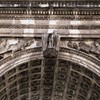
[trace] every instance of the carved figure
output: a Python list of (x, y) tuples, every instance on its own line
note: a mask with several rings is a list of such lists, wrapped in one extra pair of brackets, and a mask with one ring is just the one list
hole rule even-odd
[(47, 38), (47, 47), (50, 48), (55, 48), (57, 45), (57, 37), (58, 39), (56, 32), (54, 30), (54, 32), (49, 34)]
[(13, 42), (9, 41), (9, 39), (1, 41), (0, 40), (0, 45), (1, 43), (0, 48), (0, 54), (5, 54), (3, 53), (12, 52), (10, 51), (15, 52), (19, 50), (24, 49), (25, 49), (25, 47), (30, 45), (30, 43), (26, 43), (30, 41), (20, 40), (13, 40)]

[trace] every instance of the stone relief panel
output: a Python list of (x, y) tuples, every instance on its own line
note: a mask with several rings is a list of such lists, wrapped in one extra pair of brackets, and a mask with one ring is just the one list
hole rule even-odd
[(60, 43), (60, 47), (62, 47), (74, 49), (80, 51), (81, 51), (95, 57), (96, 59), (97, 57), (100, 61), (100, 39), (94, 40), (96, 39), (84, 39), (82, 40), (61, 40)]
[(41, 39), (34, 39), (30, 38), (32, 39), (28, 38), (23, 39), (17, 38), (1, 38), (0, 41), (0, 59), (4, 58), (14, 53), (15, 52), (22, 50), (25, 50), (38, 47), (41, 47), (42, 45)]

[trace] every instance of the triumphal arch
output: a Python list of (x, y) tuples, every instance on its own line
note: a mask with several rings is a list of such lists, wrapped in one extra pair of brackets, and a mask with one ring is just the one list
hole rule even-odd
[(100, 100), (100, 0), (0, 0), (0, 100)]

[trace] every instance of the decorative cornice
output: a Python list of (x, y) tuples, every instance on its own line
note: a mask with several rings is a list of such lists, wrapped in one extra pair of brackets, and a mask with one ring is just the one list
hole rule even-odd
[[(59, 32), (61, 33), (58, 32), (58, 34), (59, 34), (61, 38), (66, 39), (73, 39), (71, 40), (76, 39), (99, 39), (100, 37), (100, 33), (96, 34), (92, 33), (83, 34), (79, 33), (81, 34), (75, 34), (71, 33), (73, 34), (69, 33), (71, 34), (67, 33), (63, 33)], [(31, 38), (41, 38), (44, 33), (33, 33), (35, 34), (31, 33), (0, 33), (0, 37), (3, 38), (24, 38), (22, 37)]]
[(19, 25), (5, 24), (0, 24), (0, 28), (7, 28), (12, 29), (10, 28), (19, 29), (82, 29), (83, 30), (90, 29), (88, 30), (93, 29), (100, 29), (100, 25), (73, 25), (75, 26), (71, 25), (31, 25), (33, 24), (28, 25), (24, 25), (18, 24)]
[[(60, 15), (62, 14), (56, 15), (49, 15), (51, 16), (45, 15), (26, 15), (14, 14), (10, 15), (12, 14), (7, 15), (5, 14), (1, 14), (0, 17), (0, 19), (18, 19), (16, 20), (23, 19), (29, 19), (42, 20), (75, 20), (76, 18), (76, 16), (74, 15)], [(100, 16), (94, 15), (79, 15), (77, 18), (77, 20), (90, 20), (88, 21), (95, 20), (100, 20)]]
[(98, 16), (96, 15), (100, 15), (100, 11), (99, 8), (95, 9), (83, 9), (83, 8), (78, 10), (71, 8), (73, 9), (69, 8), (64, 9), (58, 8), (53, 9), (53, 11), (50, 11), (50, 9), (44, 8), (40, 8), (36, 9), (38, 8), (33, 8), (28, 11), (28, 9), (24, 8), (7, 8), (9, 9), (5, 8), (0, 8), (0, 14), (2, 15), (6, 15), (6, 14), (10, 15), (8, 14), (15, 15), (19, 15), (17, 14), (24, 15), (28, 15), (26, 16), (31, 15), (73, 15), (73, 16), (77, 15), (81, 16), (79, 15), (90, 15), (90, 16), (94, 15)]

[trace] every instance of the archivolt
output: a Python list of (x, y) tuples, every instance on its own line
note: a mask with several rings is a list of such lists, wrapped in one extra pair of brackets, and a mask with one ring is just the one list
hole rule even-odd
[[(70, 61), (78, 64), (81, 65), (90, 70), (99, 76), (100, 76), (100, 61), (95, 58), (93, 58), (93, 57), (81, 52), (73, 50), (66, 48), (60, 48), (60, 50), (58, 54), (58, 59), (61, 59)], [(40, 58), (38, 59), (43, 59), (43, 52), (41, 50), (33, 52), (35, 50), (30, 50), (30, 53), (29, 50), (26, 50), (26, 52), (25, 50), (23, 54), (23, 51), (20, 51), (20, 54), (17, 56), (13, 58), (14, 57), (9, 56), (9, 57), (4, 59), (1, 61), (0, 62), (0, 66), (1, 64), (0, 69), (0, 76), (1, 76), (6, 72), (19, 65), (23, 63), (27, 62), (31, 60), (34, 60)], [(11, 59), (8, 59), (9, 58)]]

